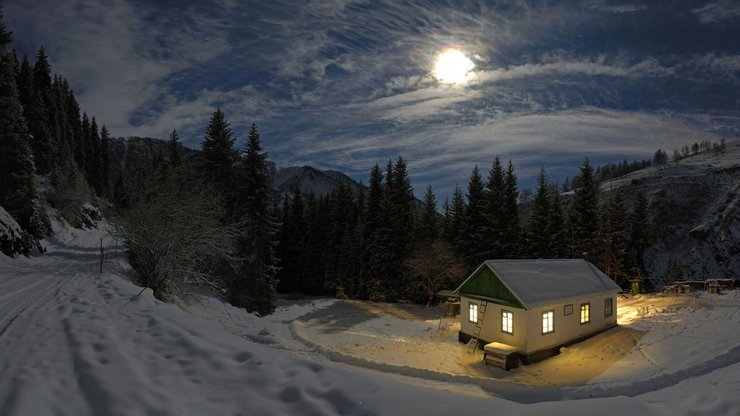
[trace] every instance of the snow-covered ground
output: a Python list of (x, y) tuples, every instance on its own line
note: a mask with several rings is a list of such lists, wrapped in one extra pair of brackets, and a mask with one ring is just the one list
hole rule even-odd
[[(49, 254), (31, 259), (11, 259), (0, 255), (0, 415), (382, 415), (405, 414), (448, 415), (464, 412), (527, 415), (567, 414), (572, 415), (612, 414), (669, 415), (697, 414), (736, 415), (740, 405), (740, 376), (738, 294), (721, 294), (722, 304), (703, 296), (687, 302), (658, 299), (632, 299), (633, 306), (620, 311), (630, 349), (616, 342), (597, 343), (615, 346), (614, 361), (602, 372), (582, 383), (572, 380), (546, 383), (547, 374), (557, 374), (552, 363), (582, 361), (584, 369), (597, 365), (597, 356), (589, 357), (575, 345), (556, 358), (542, 363), (540, 382), (528, 383), (524, 375), (538, 371), (536, 365), (509, 372), (510, 379), (495, 377), (505, 372), (493, 371), (487, 381), (471, 375), (441, 377), (459, 358), (443, 349), (461, 347), (450, 340), (455, 328), (438, 331), (438, 321), (421, 318), (399, 306), (396, 312), (366, 304), (317, 299), (283, 303), (275, 314), (262, 319), (203, 295), (187, 299), (181, 306), (162, 303), (129, 281), (127, 263), (114, 255), (114, 243), (103, 226), (93, 230), (68, 230), (55, 225), (58, 235), (44, 242)], [(302, 342), (300, 337), (327, 324), (328, 342)], [(349, 365), (338, 355), (326, 354), (347, 347), (341, 354), (351, 356), (352, 350), (367, 350)], [(109, 254), (103, 273), (99, 272), (100, 237)], [(433, 350), (408, 358), (415, 342), (424, 343)], [(332, 330), (329, 315), (348, 306), (365, 312), (338, 314)], [(480, 354), (469, 366), (485, 372), (494, 370), (479, 365)], [(417, 362), (426, 360), (433, 364), (425, 370)], [(375, 356), (377, 346), (385, 347)]]

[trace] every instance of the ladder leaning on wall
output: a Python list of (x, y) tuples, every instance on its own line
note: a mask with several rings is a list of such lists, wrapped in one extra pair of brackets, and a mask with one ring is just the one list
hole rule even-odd
[(479, 338), (481, 333), (487, 307), (487, 301), (481, 301), (479, 308), (474, 331), (467, 345), (470, 353), (474, 353), (477, 349)]

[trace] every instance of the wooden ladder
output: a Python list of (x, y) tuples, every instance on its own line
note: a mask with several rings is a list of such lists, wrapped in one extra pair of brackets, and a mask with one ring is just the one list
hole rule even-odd
[(475, 329), (467, 345), (470, 353), (475, 353), (478, 345), (479, 338), (481, 333), (487, 307), (487, 301), (481, 301), (479, 308), (476, 322)]

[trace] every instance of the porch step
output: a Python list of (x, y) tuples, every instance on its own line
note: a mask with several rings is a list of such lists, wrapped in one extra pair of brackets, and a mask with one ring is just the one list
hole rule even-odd
[(485, 364), (499, 367), (508, 371), (513, 368), (517, 368), (519, 363), (519, 349), (513, 346), (497, 342), (493, 342), (484, 346), (484, 356), (483, 360)]

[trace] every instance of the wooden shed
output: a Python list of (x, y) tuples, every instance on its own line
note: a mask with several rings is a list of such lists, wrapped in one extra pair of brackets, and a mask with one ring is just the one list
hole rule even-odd
[[(460, 296), (461, 305), (459, 341), (469, 343), (470, 349), (491, 344), (485, 351), (508, 351), (507, 355), (516, 354), (526, 365), (557, 354), (559, 348), (579, 341), (616, 325), (617, 294), (622, 289), (593, 265), (582, 259), (563, 259), (549, 260), (539, 259), (535, 260), (488, 260), (479, 266), (454, 292)], [(510, 362), (511, 356), (500, 358)]]

